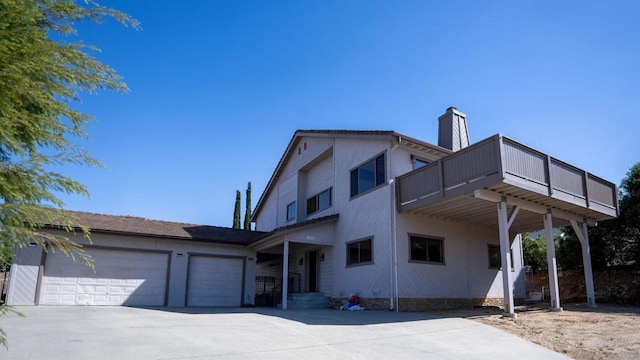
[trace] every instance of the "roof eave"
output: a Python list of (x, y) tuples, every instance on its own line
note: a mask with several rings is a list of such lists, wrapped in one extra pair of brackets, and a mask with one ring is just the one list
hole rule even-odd
[[(96, 228), (89, 228), (91, 233), (95, 233), (115, 235), (120, 235), (164, 239), (187, 241), (203, 242), (224, 244), (242, 246), (247, 246), (256, 240), (253, 239), (246, 241), (236, 241), (217, 239), (186, 236), (168, 235), (146, 233)], [(66, 231), (60, 226), (49, 224), (45, 224), (43, 228), (60, 231)], [(75, 231), (81, 231), (82, 227), (77, 226), (70, 227)], [(255, 232), (257, 233), (267, 234), (262, 232)]]
[(333, 214), (321, 218), (315, 219), (291, 225), (277, 228), (270, 232), (265, 234), (265, 236), (256, 241), (249, 244), (249, 246), (257, 246), (274, 238), (275, 237), (282, 236), (295, 231), (299, 231), (303, 229), (317, 226), (322, 225), (329, 223), (338, 221), (339, 217), (339, 214)]

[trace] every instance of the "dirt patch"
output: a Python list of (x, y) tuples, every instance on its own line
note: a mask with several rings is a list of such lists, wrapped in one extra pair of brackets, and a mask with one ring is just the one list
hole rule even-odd
[[(594, 271), (593, 275), (595, 288), (595, 295), (597, 300), (603, 303), (640, 306), (640, 269), (609, 268), (604, 270)], [(579, 303), (586, 302), (586, 295), (584, 275), (583, 271), (571, 270), (558, 271), (559, 293), (561, 303)], [(527, 291), (540, 291), (544, 286), (545, 298), (549, 298), (549, 280), (546, 272), (532, 274), (527, 274), (526, 279)]]
[(634, 306), (600, 305), (595, 309), (581, 304), (563, 304), (564, 312), (548, 312), (548, 304), (541, 304), (533, 306), (516, 307), (517, 319), (502, 318), (502, 310), (498, 308), (482, 308), (442, 312), (442, 316), (451, 316), (467, 318), (488, 325), (495, 327), (576, 359), (640, 359), (640, 307)]

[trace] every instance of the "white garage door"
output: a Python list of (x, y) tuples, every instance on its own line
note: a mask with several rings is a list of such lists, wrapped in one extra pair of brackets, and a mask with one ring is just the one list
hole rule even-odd
[(75, 262), (60, 253), (48, 253), (46, 257), (44, 271), (40, 289), (40, 304), (49, 305), (119, 305), (142, 306), (164, 306), (167, 282), (168, 254), (147, 252), (90, 248), (86, 248), (86, 252), (94, 259), (95, 273), (80, 262)]
[(243, 258), (200, 256), (191, 256), (189, 260), (189, 268), (187, 298), (187, 306), (240, 306), (242, 299), (243, 269)]

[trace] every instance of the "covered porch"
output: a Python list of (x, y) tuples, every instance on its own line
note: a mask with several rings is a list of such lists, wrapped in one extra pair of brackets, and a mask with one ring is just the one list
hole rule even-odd
[[(588, 305), (596, 306), (587, 227), (595, 225), (599, 221), (618, 217), (617, 186), (585, 171), (501, 135), (496, 135), (442, 158), (438, 161), (398, 177), (396, 182), (397, 208), (399, 213), (412, 213), (489, 226), (497, 226), (499, 231), (501, 260), (504, 268), (511, 268), (511, 259), (509, 255), (511, 234), (544, 230), (547, 247), (547, 254), (551, 299), (551, 310), (562, 311), (559, 299), (557, 269), (552, 228), (569, 225), (573, 227), (581, 243)], [(515, 316), (513, 293), (510, 271), (502, 271), (504, 291), (504, 311), (506, 316)]]
[(275, 278), (276, 282), (275, 287), (278, 294), (276, 302), (280, 300), (282, 309), (288, 309), (288, 294), (297, 293), (322, 293), (323, 279), (330, 263), (330, 255), (327, 250), (333, 247), (335, 242), (334, 231), (335, 223), (338, 219), (338, 215), (336, 214), (299, 223), (276, 229), (259, 241), (250, 246), (257, 252), (258, 264), (256, 269), (258, 278), (264, 278), (266, 274), (271, 278)]

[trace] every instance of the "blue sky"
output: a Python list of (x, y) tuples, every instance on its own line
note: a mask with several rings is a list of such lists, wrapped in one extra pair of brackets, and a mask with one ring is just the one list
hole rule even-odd
[(499, 132), (618, 184), (640, 156), (638, 119), (640, 111), (640, 26), (637, 21), (640, 5), (637, 1), (241, 1), (213, 1), (113, 0), (100, 3), (125, 11), (140, 21), (142, 29), (137, 31), (109, 21), (101, 25), (81, 25), (78, 38), (103, 50), (94, 55), (120, 72), (131, 91), (127, 94), (98, 93), (84, 96), (77, 107), (97, 117), (87, 128), (92, 139), (78, 142), (106, 165), (106, 169), (67, 166), (62, 171), (86, 184), (92, 197), (62, 196), (69, 209), (230, 227), (236, 188), (244, 193), (247, 182), (252, 181), (254, 207), (295, 129), (361, 129), (392, 130), (437, 144), (437, 118), (451, 105), (466, 113), (472, 143)]

